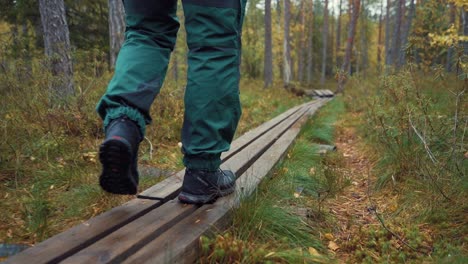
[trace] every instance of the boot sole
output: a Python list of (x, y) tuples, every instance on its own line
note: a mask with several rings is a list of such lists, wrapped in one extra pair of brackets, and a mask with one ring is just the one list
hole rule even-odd
[(217, 191), (217, 192), (210, 195), (196, 195), (185, 192), (182, 191), (179, 195), (178, 198), (180, 202), (188, 204), (208, 204), (213, 203), (220, 197), (222, 197), (230, 194), (234, 192), (235, 188), (235, 184), (233, 186), (227, 189)]
[(137, 193), (137, 184), (132, 175), (131, 168), (131, 164), (133, 160), (130, 144), (122, 140), (110, 139), (100, 145), (99, 158), (103, 167), (102, 173), (99, 180), (101, 188), (109, 193), (127, 195), (133, 195)]

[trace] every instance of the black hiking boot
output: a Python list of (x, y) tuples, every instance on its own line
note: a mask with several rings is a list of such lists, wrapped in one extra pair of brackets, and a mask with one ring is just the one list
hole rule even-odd
[(215, 202), (218, 197), (225, 196), (235, 191), (235, 183), (236, 177), (232, 171), (219, 169), (215, 171), (197, 170), (191, 169), (186, 169), (181, 192), (178, 197), (181, 202), (191, 204), (203, 204)]
[(102, 173), (99, 180), (101, 188), (109, 193), (120, 194), (127, 194), (131, 195), (136, 194), (139, 181), (139, 177), (137, 167), (138, 148), (142, 138), (139, 128), (133, 121), (124, 116), (117, 119), (112, 120), (106, 129), (106, 137), (99, 150), (99, 158), (102, 165)]

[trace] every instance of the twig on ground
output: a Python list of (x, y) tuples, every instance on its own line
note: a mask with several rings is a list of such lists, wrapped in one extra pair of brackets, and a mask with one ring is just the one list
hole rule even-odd
[[(368, 207), (368, 211), (374, 214), (377, 218), (381, 224), (382, 227), (393, 236), (396, 238), (406, 246), (411, 249), (417, 252), (424, 253), (422, 252), (408, 244), (404, 239), (392, 231), (388, 228), (383, 220), (380, 215), (380, 214), (377, 213), (377, 206), (373, 205), (373, 206)], [(432, 247), (430, 250), (432, 251)]]
[(419, 132), (414, 125), (412, 120), (410, 111), (411, 110), (407, 109), (408, 113), (408, 116), (410, 124), (413, 130), (419, 138), (423, 144), (424, 147), (429, 157), (434, 164), (435, 165), (437, 165), (439, 163), (435, 157), (433, 153), (430, 149), (425, 139)]
[[(433, 153), (430, 149), (424, 137), (422, 136), (414, 125), (411, 118), (411, 114), (409, 109), (407, 109), (408, 113), (408, 116), (410, 124), (413, 129), (413, 130), (419, 138), (423, 144), (426, 151), (426, 152), (433, 163), (439, 171), (440, 173), (441, 169), (436, 166), (440, 164), (438, 161), (435, 157)], [(437, 178), (436, 180), (428, 170), (428, 174), (433, 182), (434, 185), (437, 189), (442, 195), (445, 198), (450, 201), (452, 201), (444, 192), (441, 187), (437, 184)]]
[(149, 143), (150, 149), (149, 153), (150, 159), (151, 160), (152, 160), (153, 150), (153, 146), (150, 140), (146, 137), (143, 138)]

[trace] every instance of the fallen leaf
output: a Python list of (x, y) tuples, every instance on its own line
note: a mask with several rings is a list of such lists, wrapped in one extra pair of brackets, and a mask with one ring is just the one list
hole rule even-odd
[(333, 234), (329, 233), (326, 233), (324, 236), (326, 239), (331, 241), (335, 239), (334, 238)]
[(275, 254), (275, 252), (271, 252), (267, 254), (266, 253), (265, 258), (267, 258)]
[(308, 251), (311, 256), (321, 256), (321, 255), (315, 248), (311, 247), (310, 248), (309, 246)]
[(315, 175), (315, 171), (316, 173), (315, 168), (316, 167), (312, 167), (312, 169), (311, 167), (309, 173), (311, 176)]
[(339, 246), (335, 243), (336, 242), (330, 241), (328, 245), (328, 248), (334, 251), (335, 251), (339, 249)]

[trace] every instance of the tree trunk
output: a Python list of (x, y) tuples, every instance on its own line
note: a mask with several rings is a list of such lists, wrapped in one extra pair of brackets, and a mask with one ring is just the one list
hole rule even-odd
[(314, 8), (313, 6), (314, 2), (315, 1), (311, 0), (310, 13), (309, 34), (307, 52), (307, 82), (310, 83), (312, 82), (313, 68), (313, 43), (314, 23)]
[(387, 0), (386, 8), (386, 12), (385, 33), (385, 65), (387, 65), (388, 66), (392, 64), (392, 52), (393, 50), (391, 46), (390, 48), (391, 39), (390, 12), (391, 0)]
[[(468, 36), (468, 11), (464, 10), (462, 6), (462, 12), (463, 30), (463, 34), (464, 36)], [(464, 51), (464, 55), (468, 55), (468, 41), (464, 41), (463, 45)]]
[(414, 0), (411, 0), (410, 4), (410, 8), (408, 12), (408, 17), (404, 25), (401, 41), (401, 47), (399, 56), (398, 67), (399, 67), (403, 66), (406, 62), (406, 45), (407, 47), (409, 33), (411, 29), (412, 23), (412, 21), (415, 15), (415, 5)]
[(73, 80), (73, 75), (70, 44), (69, 35), (69, 31), (66, 19), (65, 9), (63, 0), (39, 0), (39, 7), (43, 29), (45, 53), (48, 59), (51, 72), (54, 79), (50, 85), (51, 96), (62, 99), (74, 93)]
[(383, 2), (381, 2), (381, 6), (380, 11), (378, 29), (378, 37), (377, 56), (377, 69), (379, 73), (381, 72), (382, 62), (382, 22), (383, 4)]
[(301, 0), (300, 9), (301, 23), (301, 27), (302, 29), (300, 35), (299, 44), (298, 59), (297, 57), (298, 63), (298, 81), (302, 83), (304, 80), (304, 56), (305, 50), (306, 26), (304, 4), (305, 0)]
[(291, 79), (291, 65), (290, 44), (290, 38), (289, 34), (290, 30), (290, 1), (288, 0), (284, 0), (284, 30), (283, 51), (283, 57), (284, 55), (283, 64), (284, 64), (283, 68), (284, 74), (283, 72), (284, 85), (285, 89), (289, 88), (289, 86)]
[(328, 31), (328, 0), (325, 0), (324, 5), (323, 24), (322, 41), (323, 45), (322, 50), (322, 66), (320, 84), (323, 86), (325, 83), (326, 68), (327, 60), (327, 51)]
[(353, 46), (356, 30), (356, 25), (359, 17), (360, 9), (360, 0), (354, 0), (352, 7), (352, 15), (351, 20), (349, 24), (348, 30), (348, 34), (345, 52), (345, 55), (343, 63), (341, 67), (341, 75), (338, 80), (338, 87), (336, 93), (340, 93), (344, 91), (344, 85), (346, 81), (346, 76), (345, 71), (349, 68), (351, 57)]
[(334, 8), (332, 8), (331, 11), (331, 19), (329, 20), (331, 32), (330, 31), (328, 35), (329, 41), (329, 47), (328, 49), (330, 53), (328, 57), (330, 58), (329, 63), (327, 63), (327, 69), (329, 73), (330, 71), (330, 63), (332, 68), (335, 62), (334, 50), (335, 44), (334, 42), (335, 38), (335, 29)]
[(362, 2), (362, 6), (361, 25), (361, 30), (360, 39), (361, 45), (360, 43), (361, 48), (360, 52), (361, 58), (361, 63), (360, 67), (362, 72), (365, 73), (366, 70), (368, 65), (368, 52), (369, 48), (368, 46), (367, 17), (367, 11), (366, 9), (364, 0)]
[(264, 19), (265, 25), (265, 39), (264, 62), (264, 87), (267, 88), (272, 86), (273, 82), (273, 66), (272, 43), (272, 29), (271, 6), (271, 0), (265, 0), (265, 15)]
[[(447, 52), (446, 71), (449, 72), (453, 72), (454, 54), (454, 47), (450, 46), (452, 47), (449, 47)], [(455, 26), (456, 14), (456, 8), (454, 4), (455, 3), (450, 3), (450, 14), (449, 27), (454, 26)]]
[(340, 0), (339, 3), (339, 12), (337, 20), (338, 20), (337, 23), (336, 42), (335, 54), (336, 58), (336, 65), (340, 65), (341, 61), (340, 51), (341, 43), (341, 25), (342, 7), (342, 0)]
[(109, 10), (109, 29), (110, 51), (110, 57), (109, 66), (112, 70), (115, 66), (115, 64), (118, 53), (122, 45), (124, 40), (125, 28), (125, 13), (123, 3), (121, 0), (108, 0)]
[(392, 58), (393, 64), (397, 69), (400, 67), (399, 62), (399, 56), (402, 48), (401, 45), (401, 31), (402, 27), (403, 9), (405, 4), (405, 0), (398, 0), (396, 8), (395, 25), (392, 46), (394, 50)]

